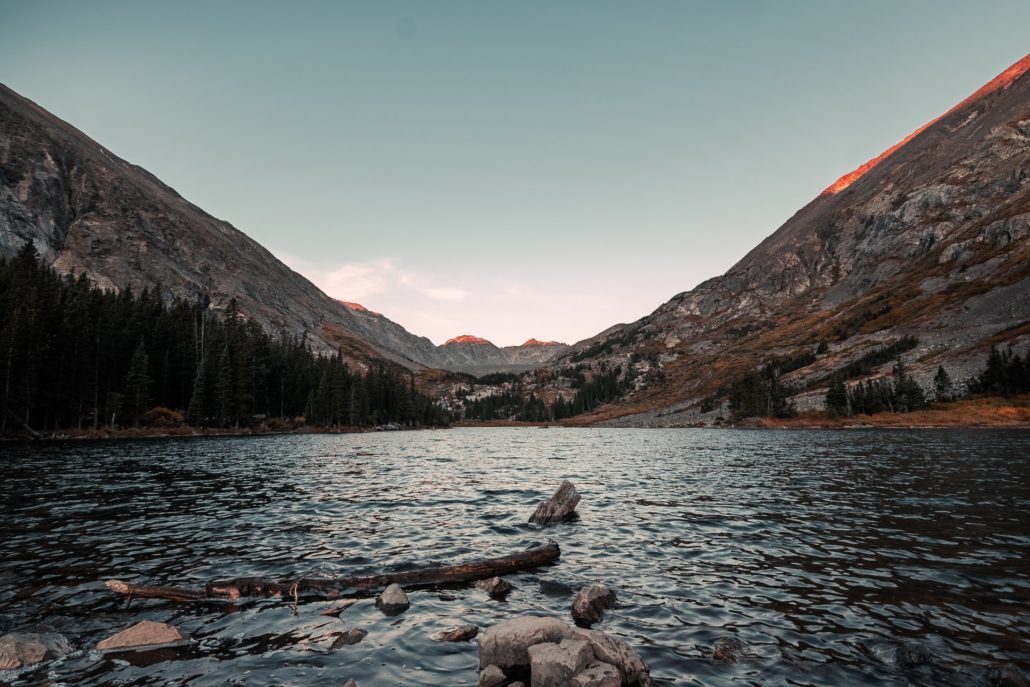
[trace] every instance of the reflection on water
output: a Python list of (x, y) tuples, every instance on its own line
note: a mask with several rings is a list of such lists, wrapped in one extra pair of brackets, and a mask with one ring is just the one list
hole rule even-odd
[[(570, 430), (523, 428), (372, 434), (1, 446), (0, 632), (41, 623), (65, 634), (80, 651), (30, 672), (0, 674), (16, 684), (334, 685), (354, 676), (363, 686), (476, 684), (477, 645), (434, 643), (430, 634), (467, 621), (483, 626), (525, 612), (567, 616), (573, 590), (599, 580), (616, 589), (621, 603), (599, 626), (629, 640), (649, 662), (659, 685), (996, 685), (999, 665), (1030, 671), (1030, 433), (994, 431), (852, 431)], [(102, 587), (107, 577), (188, 586), (234, 576), (352, 575), (408, 564), (458, 560), (510, 552), (549, 537), (559, 542), (563, 553), (558, 565), (510, 578), (517, 589), (502, 603), (475, 589), (412, 592), (409, 612), (387, 618), (366, 599), (336, 618), (320, 616), (324, 602), (303, 603), (295, 616), (287, 603), (257, 599), (235, 605), (134, 602), (130, 609)], [(192, 635), (190, 646), (107, 657), (89, 649), (99, 640), (143, 618), (173, 623)], [(567, 477), (583, 494), (579, 520), (544, 530), (525, 523), (532, 509)], [(712, 662), (711, 643), (729, 635), (741, 639), (750, 655), (736, 665)], [(363, 643), (330, 651), (323, 637), (353, 627), (369, 630)]]

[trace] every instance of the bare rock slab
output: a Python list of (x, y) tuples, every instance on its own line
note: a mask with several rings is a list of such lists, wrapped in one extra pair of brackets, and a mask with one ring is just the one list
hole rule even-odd
[(616, 601), (616, 596), (609, 588), (601, 584), (591, 584), (578, 592), (572, 603), (572, 615), (577, 624), (588, 628), (593, 624), (600, 621), (604, 611), (613, 607)]
[(480, 637), (479, 644), (481, 670), (492, 664), (504, 671), (515, 669), (524, 670), (530, 668), (529, 648), (540, 643), (558, 643), (572, 635), (574, 628), (556, 618), (536, 616), (523, 616), (502, 621), (485, 630)]
[(530, 659), (531, 687), (566, 687), (571, 684), (573, 677), (585, 669), (595, 658), (589, 642), (578, 639), (566, 639), (558, 643), (546, 643), (534, 645), (527, 650)]
[(507, 678), (503, 671), (496, 665), (491, 664), (482, 669), (479, 676), (477, 687), (503, 687), (507, 682)]
[(622, 677), (620, 671), (615, 667), (609, 664), (596, 662), (574, 677), (571, 683), (572, 687), (621, 687), (622, 683)]
[(498, 598), (504, 597), (513, 590), (513, 586), (502, 578), (496, 576), (485, 580), (481, 580), (475, 583), (475, 587), (487, 592), (491, 597)]
[(572, 516), (581, 498), (573, 484), (565, 479), (550, 500), (541, 503), (530, 518), (529, 523), (548, 524), (564, 520)]
[(411, 605), (407, 595), (399, 585), (395, 583), (388, 586), (376, 600), (375, 605), (386, 613), (391, 614), (401, 613)]
[(9, 633), (0, 637), (0, 670), (12, 670), (64, 655), (71, 651), (71, 646), (63, 635), (56, 633)]
[(146, 620), (138, 623), (96, 644), (98, 650), (106, 651), (147, 647), (163, 646), (182, 643), (187, 638), (176, 628), (167, 624)]

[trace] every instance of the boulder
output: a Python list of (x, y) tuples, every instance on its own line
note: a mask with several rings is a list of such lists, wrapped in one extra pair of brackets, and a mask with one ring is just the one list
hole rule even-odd
[(618, 669), (622, 677), (622, 684), (628, 685), (649, 683), (649, 668), (636, 651), (620, 638), (605, 633), (598, 630), (592, 630), (576, 628), (573, 632), (573, 637), (588, 641), (597, 660), (611, 665)]
[(551, 498), (539, 505), (528, 521), (532, 523), (547, 524), (560, 521), (569, 518), (574, 512), (581, 498), (573, 484), (566, 479)]
[(507, 678), (502, 670), (496, 665), (491, 664), (481, 669), (478, 682), (476, 687), (503, 687), (507, 682)]
[(728, 663), (736, 663), (745, 652), (745, 647), (743, 643), (734, 637), (725, 637), (717, 639), (713, 644), (712, 649), (712, 661)]
[(182, 643), (187, 638), (176, 628), (168, 624), (145, 620), (98, 643), (95, 648), (103, 651), (162, 646)]
[(338, 637), (331, 646), (332, 649), (337, 649), (342, 647), (359, 643), (367, 636), (368, 632), (360, 628), (350, 628)]
[(589, 643), (579, 639), (566, 639), (558, 643), (542, 643), (529, 647), (528, 652), (530, 661), (531, 687), (566, 687), (571, 684), (573, 677), (582, 671), (595, 659)]
[(513, 590), (513, 586), (508, 582), (500, 577), (496, 576), (485, 580), (481, 580), (475, 583), (475, 587), (487, 592), (491, 597), (498, 598), (503, 597)]
[(528, 650), (531, 646), (543, 643), (557, 643), (571, 636), (574, 629), (557, 618), (534, 616), (523, 616), (500, 622), (484, 631), (479, 640), (481, 670), (492, 664), (507, 672), (513, 669), (528, 669), (530, 665)]
[(479, 630), (478, 626), (471, 624), (467, 624), (452, 628), (434, 635), (433, 640), (441, 642), (461, 642), (468, 641), (474, 638), (478, 635)]
[(589, 627), (600, 620), (604, 610), (612, 608), (616, 601), (616, 596), (610, 589), (601, 584), (591, 584), (578, 592), (572, 603), (572, 615), (577, 624), (585, 627)]
[(71, 651), (71, 646), (63, 635), (47, 632), (45, 633), (9, 633), (0, 637), (0, 670), (9, 670), (16, 669), (46, 660), (65, 655)]
[(410, 605), (409, 599), (399, 584), (390, 584), (376, 600), (375, 605), (388, 614), (399, 613), (407, 609)]
[(621, 687), (622, 683), (622, 677), (620, 671), (615, 667), (609, 664), (605, 663), (594, 662), (593, 664), (575, 676), (570, 684), (574, 687)]

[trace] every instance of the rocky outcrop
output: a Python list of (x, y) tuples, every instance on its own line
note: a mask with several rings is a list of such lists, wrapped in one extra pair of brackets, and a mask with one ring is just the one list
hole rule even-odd
[(535, 616), (523, 616), (501, 622), (487, 629), (480, 637), (480, 666), (482, 672), (495, 667), (508, 677), (531, 672), (533, 685), (567, 685), (592, 668), (597, 669), (579, 681), (583, 684), (595, 684), (590, 680), (599, 679), (603, 685), (604, 675), (614, 669), (619, 676), (619, 685), (650, 685), (649, 668), (640, 656), (623, 640), (600, 631), (576, 628), (554, 618)]

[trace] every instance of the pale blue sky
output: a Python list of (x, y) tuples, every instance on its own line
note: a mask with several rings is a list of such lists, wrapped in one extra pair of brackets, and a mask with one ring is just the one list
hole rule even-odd
[(357, 300), (437, 342), (460, 333), (478, 334), (505, 346), (532, 337), (573, 341), (646, 314), (671, 296), (725, 270), (834, 180), (956, 103), (1029, 51), (1029, 2), (880, 1), (542, 2), (173, 2), (64, 2), (0, 0), (0, 80), (76, 126), (117, 154), (148, 169), (200, 207), (240, 228), (338, 298)]

